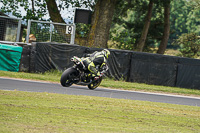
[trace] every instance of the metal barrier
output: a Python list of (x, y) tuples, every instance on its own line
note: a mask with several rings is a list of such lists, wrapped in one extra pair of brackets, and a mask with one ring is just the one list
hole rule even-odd
[(0, 40), (3, 41), (10, 41), (14, 42), (14, 41), (18, 42), (20, 41), (21, 25), (22, 20), (20, 19), (10, 17), (4, 16), (0, 16)]
[(70, 24), (58, 23), (42, 21), (30, 20), (28, 20), (27, 34), (26, 41), (28, 43), (32, 41), (39, 42), (54, 42), (65, 43), (74, 44), (75, 36), (75, 31), (76, 29), (75, 24)]

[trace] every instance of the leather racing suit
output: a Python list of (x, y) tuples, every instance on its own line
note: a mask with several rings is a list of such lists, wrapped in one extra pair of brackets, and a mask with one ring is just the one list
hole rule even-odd
[(102, 52), (97, 52), (98, 51), (94, 52), (94, 53), (89, 56), (91, 57), (82, 58), (84, 64), (87, 69), (95, 75), (92, 76), (100, 76), (100, 72), (96, 69), (96, 67), (100, 67), (106, 63), (107, 62), (107, 58), (106, 57)]

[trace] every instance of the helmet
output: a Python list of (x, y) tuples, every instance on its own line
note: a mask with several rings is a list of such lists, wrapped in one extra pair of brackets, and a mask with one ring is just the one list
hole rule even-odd
[(103, 51), (102, 49), (102, 52), (106, 58), (108, 58), (110, 54), (110, 51), (108, 49), (104, 49)]

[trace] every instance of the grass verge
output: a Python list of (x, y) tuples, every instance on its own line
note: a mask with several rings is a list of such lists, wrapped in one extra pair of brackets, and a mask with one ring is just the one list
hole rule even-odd
[[(122, 81), (117, 81), (109, 79), (104, 79), (101, 84), (101, 87), (111, 88), (118, 89), (126, 90), (141, 91), (155, 92), (164, 93), (170, 93), (174, 94), (185, 95), (200, 96), (200, 90), (196, 89), (190, 89), (174, 87), (170, 87), (154, 85), (150, 85), (139, 83), (134, 83)], [(17, 78), (35, 80), (46, 81), (58, 83), (60, 82), (60, 78), (62, 73), (58, 71), (52, 71), (41, 74), (35, 73), (14, 72), (1, 71), (0, 72), (0, 77), (6, 77)]]
[(23, 92), (17, 91), (4, 91), (0, 90), (0, 132), (4, 133), (19, 133), (23, 132), (28, 133), (36, 133), (41, 132), (45, 133), (54, 132), (69, 132), (94, 133), (127, 132), (125, 133), (134, 132), (140, 132), (150, 133), (154, 132), (159, 133), (167, 132), (196, 133), (200, 132), (200, 107), (168, 104), (164, 103), (157, 103), (140, 101), (119, 99), (105, 98), (86, 96), (78, 96), (58, 94), (48, 93)]

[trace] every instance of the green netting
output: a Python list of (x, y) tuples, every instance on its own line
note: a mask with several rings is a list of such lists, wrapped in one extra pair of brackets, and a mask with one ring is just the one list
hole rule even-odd
[(19, 67), (22, 51), (23, 48), (19, 46), (8, 45), (4, 44), (0, 44), (0, 70), (7, 71), (12, 71), (16, 72), (19, 71)]

